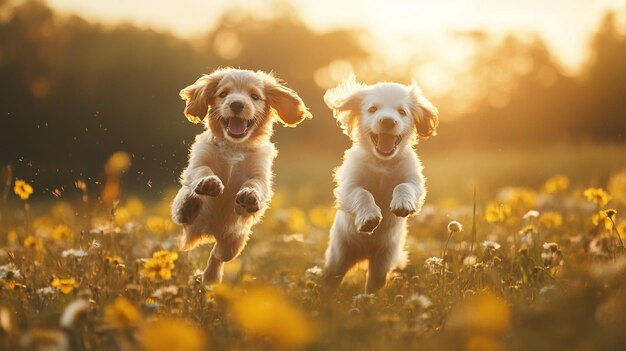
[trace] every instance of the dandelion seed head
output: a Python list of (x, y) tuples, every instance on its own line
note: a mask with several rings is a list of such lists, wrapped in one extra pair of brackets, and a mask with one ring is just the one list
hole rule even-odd
[(70, 257), (81, 258), (87, 256), (88, 254), (87, 252), (81, 249), (67, 249), (62, 252), (62, 257), (66, 258), (72, 256)]
[(432, 256), (434, 257), (430, 257), (424, 261), (426, 265), (430, 265), (441, 266), (443, 263), (443, 258), (436, 257)]
[(485, 248), (488, 249), (492, 249), (496, 250), (500, 249), (501, 245), (498, 243), (492, 240), (484, 240), (481, 245)]
[(422, 294), (413, 294), (408, 298), (406, 299), (405, 304), (407, 307), (414, 308), (426, 309), (430, 308), (433, 304), (431, 300), (426, 296)]
[(558, 249), (559, 248), (557, 243), (552, 242), (548, 243), (547, 242), (542, 245), (542, 247), (546, 250), (550, 250), (548, 251), (556, 252)]
[(478, 261), (477, 257), (473, 255), (468, 255), (470, 256), (466, 256), (463, 260), (463, 263), (461, 263), (465, 266), (471, 266), (475, 265)]
[(538, 211), (534, 210), (530, 210), (524, 214), (523, 219), (527, 221), (531, 221), (539, 217), (540, 213)]
[(46, 287), (38, 289), (37, 288), (36, 292), (38, 295), (43, 296), (53, 295), (57, 293), (58, 291), (58, 290), (52, 287)]
[(463, 227), (461, 223), (457, 221), (450, 221), (448, 224), (448, 232), (453, 233), (461, 232), (463, 229)]
[(162, 299), (175, 296), (178, 295), (179, 290), (178, 286), (173, 285), (169, 285), (169, 286), (159, 288), (150, 296), (156, 299)]
[(21, 278), (22, 276), (20, 271), (17, 267), (13, 262), (0, 266), (0, 278), (7, 279), (14, 279)]

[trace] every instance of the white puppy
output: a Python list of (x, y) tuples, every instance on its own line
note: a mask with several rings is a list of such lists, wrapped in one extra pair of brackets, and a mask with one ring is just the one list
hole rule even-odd
[(343, 164), (335, 171), (336, 187), (334, 191), (338, 209), (331, 229), (329, 246), (326, 252), (326, 263), (322, 283), (327, 292), (335, 291), (348, 270), (360, 261), (369, 260), (366, 293), (372, 293), (385, 286), (387, 274), (396, 267), (402, 267), (406, 264), (407, 256), (404, 250), (407, 227), (406, 217), (418, 212), (423, 204), (426, 192), (421, 163), (413, 148), (419, 136), (425, 138), (434, 134), (438, 123), (438, 111), (423, 95), (415, 83), (409, 86), (395, 83), (379, 83), (371, 86), (358, 83), (352, 76), (336, 87), (327, 91), (324, 98), (344, 132), (353, 139), (353, 146), (345, 152)]
[(182, 173), (180, 182), (182, 186), (172, 204), (172, 216), (175, 222), (183, 226), (182, 249), (190, 249), (202, 243), (216, 241), (202, 278), (205, 285), (221, 282), (224, 263), (238, 256), (244, 247), (251, 232), (251, 227), (260, 220), (272, 196), (272, 163), (278, 152), (270, 140), (273, 122), (279, 120), (288, 126), (294, 126), (311, 116), (300, 97), (292, 90), (286, 87), (270, 74), (262, 72), (227, 68), (217, 70), (209, 75), (204, 75), (179, 93), (186, 102), (185, 115), (191, 122), (198, 123), (204, 121), (207, 129), (197, 137), (190, 150), (189, 165)]

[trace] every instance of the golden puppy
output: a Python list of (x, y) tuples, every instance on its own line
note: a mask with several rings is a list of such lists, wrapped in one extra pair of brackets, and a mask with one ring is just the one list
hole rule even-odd
[(407, 216), (417, 213), (423, 204), (426, 192), (421, 163), (413, 148), (419, 137), (427, 137), (434, 134), (438, 123), (438, 111), (423, 95), (415, 83), (409, 86), (395, 83), (379, 83), (371, 86), (362, 84), (350, 77), (335, 88), (327, 91), (324, 98), (343, 130), (353, 141), (353, 146), (345, 152), (343, 164), (335, 171), (336, 187), (334, 191), (338, 208), (330, 234), (329, 246), (326, 252), (326, 263), (322, 282), (327, 292), (335, 291), (348, 270), (361, 260), (369, 260), (366, 294), (375, 292), (385, 285), (387, 275), (392, 269), (406, 265), (405, 243)]
[(185, 115), (191, 122), (198, 123), (203, 121), (208, 129), (197, 136), (190, 150), (189, 165), (182, 173), (180, 182), (182, 186), (171, 206), (173, 220), (183, 226), (182, 249), (190, 249), (202, 243), (216, 241), (202, 278), (205, 285), (221, 282), (224, 263), (238, 256), (244, 247), (251, 232), (251, 227), (260, 220), (272, 196), (272, 163), (278, 152), (270, 140), (273, 122), (279, 119), (285, 126), (295, 126), (311, 116), (300, 97), (292, 90), (286, 87), (270, 74), (264, 72), (226, 68), (201, 77), (193, 84), (181, 90), (180, 95), (186, 102)]

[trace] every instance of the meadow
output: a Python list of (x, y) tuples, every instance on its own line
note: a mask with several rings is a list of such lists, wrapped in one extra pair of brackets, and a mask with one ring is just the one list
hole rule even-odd
[(408, 245), (410, 264), (391, 274), (387, 286), (377, 295), (363, 295), (365, 272), (361, 266), (350, 273), (334, 299), (322, 298), (318, 284), (329, 230), (333, 216), (330, 170), (340, 162), (339, 157), (311, 156), (304, 164), (289, 154), (278, 156), (276, 194), (263, 222), (255, 227), (254, 235), (241, 257), (227, 264), (224, 283), (206, 291), (199, 282), (210, 248), (205, 246), (187, 253), (178, 250), (178, 229), (168, 217), (172, 191), (165, 191), (160, 201), (149, 201), (124, 188), (123, 177), (131, 162), (125, 153), (114, 154), (105, 165), (106, 180), (103, 185), (76, 180), (75, 187), (48, 201), (32, 199), (43, 190), (13, 174), (4, 189), (2, 220), (0, 227), (0, 350), (287, 350), (617, 350), (626, 348), (626, 250), (626, 167), (619, 158), (624, 148), (612, 145), (585, 149), (570, 145), (514, 153), (457, 151), (423, 156), (431, 192), (421, 213), (410, 219)]

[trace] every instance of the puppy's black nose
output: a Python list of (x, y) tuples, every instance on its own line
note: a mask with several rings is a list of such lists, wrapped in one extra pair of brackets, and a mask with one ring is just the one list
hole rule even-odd
[(242, 102), (238, 101), (235, 101), (230, 104), (230, 109), (231, 109), (233, 113), (238, 114), (243, 110), (244, 106)]
[(397, 123), (393, 118), (382, 118), (379, 123), (383, 129), (387, 130), (391, 129), (395, 127)]

